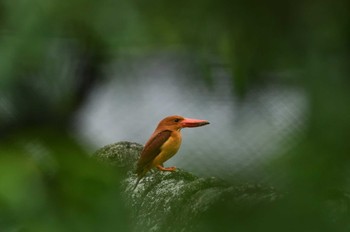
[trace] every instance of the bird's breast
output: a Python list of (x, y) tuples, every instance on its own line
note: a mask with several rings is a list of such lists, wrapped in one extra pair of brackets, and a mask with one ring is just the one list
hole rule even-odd
[(176, 154), (179, 149), (181, 145), (181, 141), (182, 141), (181, 135), (179, 131), (173, 131), (171, 135), (168, 139), (161, 147), (161, 151), (159, 155), (155, 158), (154, 163), (153, 161), (154, 166), (159, 165), (161, 165), (166, 161)]

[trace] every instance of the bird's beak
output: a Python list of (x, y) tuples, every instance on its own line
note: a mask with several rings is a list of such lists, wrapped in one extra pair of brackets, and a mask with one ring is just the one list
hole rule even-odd
[(203, 126), (209, 124), (209, 122), (205, 120), (194, 119), (188, 118), (186, 118), (181, 121), (181, 126), (184, 127), (198, 127)]

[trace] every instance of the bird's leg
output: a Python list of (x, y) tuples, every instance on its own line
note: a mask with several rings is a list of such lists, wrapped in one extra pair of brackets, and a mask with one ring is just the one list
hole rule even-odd
[(158, 165), (156, 166), (158, 170), (163, 171), (175, 171), (176, 169), (176, 167), (172, 166), (174, 167), (168, 167), (166, 168), (162, 166), (164, 165)]

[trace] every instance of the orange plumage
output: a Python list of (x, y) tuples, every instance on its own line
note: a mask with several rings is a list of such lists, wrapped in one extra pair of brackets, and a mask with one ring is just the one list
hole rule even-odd
[(138, 160), (136, 174), (137, 172), (137, 179), (134, 189), (139, 182), (145, 175), (149, 170), (155, 167), (162, 171), (172, 171), (176, 170), (176, 167), (171, 167), (165, 168), (162, 164), (175, 155), (180, 147), (182, 139), (180, 132), (182, 128), (189, 127), (196, 127), (203, 126), (209, 124), (209, 122), (205, 120), (201, 120), (195, 119), (185, 118), (181, 116), (173, 115), (175, 116), (169, 116), (160, 121), (156, 129), (153, 133), (150, 138), (145, 145)]

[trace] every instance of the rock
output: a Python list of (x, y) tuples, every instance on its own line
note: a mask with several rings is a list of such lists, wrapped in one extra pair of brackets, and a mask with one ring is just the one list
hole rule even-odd
[[(179, 231), (234, 231), (233, 228), (244, 228), (244, 231), (261, 231), (263, 224), (267, 229), (275, 228), (275, 231), (284, 231), (287, 227), (293, 228), (296, 224), (289, 218), (299, 218), (299, 211), (288, 210), (295, 204), (300, 204), (292, 197), (293, 193), (283, 197), (274, 188), (257, 184), (244, 183), (231, 185), (217, 178), (201, 178), (179, 168), (174, 172), (161, 172), (157, 170), (149, 172), (140, 182), (137, 187), (133, 190), (136, 180), (135, 170), (137, 161), (143, 146), (139, 144), (124, 141), (108, 145), (100, 149), (93, 156), (100, 161), (118, 168), (123, 175), (121, 185), (124, 201), (132, 216), (133, 231), (141, 232), (145, 231), (164, 231), (168, 232)], [(325, 213), (313, 217), (318, 218), (327, 218), (323, 221), (335, 225), (341, 223), (348, 229), (349, 201), (349, 194), (343, 190), (327, 200), (318, 202)], [(310, 225), (323, 227), (317, 220), (310, 220)]]
[(136, 169), (136, 162), (139, 156), (143, 146), (137, 143), (124, 141), (118, 142), (113, 144), (107, 145), (96, 151), (93, 157), (104, 163), (121, 168), (124, 173), (131, 172)]
[(245, 207), (253, 208), (263, 202), (268, 203), (275, 201), (280, 197), (273, 188), (265, 187), (258, 185), (244, 184), (236, 186), (231, 186), (227, 183), (216, 178), (201, 178), (193, 175), (181, 169), (174, 172), (162, 172), (158, 171), (150, 172), (144, 177), (135, 189), (133, 189), (136, 181), (135, 165), (142, 149), (142, 145), (136, 143), (126, 142), (113, 143), (102, 148), (95, 153), (95, 157), (104, 162), (122, 168), (126, 175), (122, 183), (126, 205), (131, 209), (133, 217), (135, 231), (198, 231), (203, 223), (203, 216), (208, 211), (224, 203), (228, 203), (232, 205), (242, 205)]

